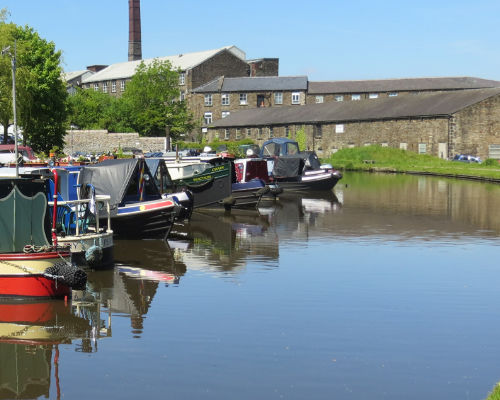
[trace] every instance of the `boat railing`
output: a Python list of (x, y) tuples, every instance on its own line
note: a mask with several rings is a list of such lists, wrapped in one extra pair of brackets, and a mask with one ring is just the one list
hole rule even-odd
[[(75, 224), (75, 235), (78, 236), (82, 233), (85, 233), (83, 228), (88, 222), (90, 207), (94, 207), (96, 212), (92, 212), (95, 216), (94, 226), (88, 228), (93, 228), (97, 234), (101, 231), (99, 214), (100, 210), (106, 209), (107, 221), (107, 229), (111, 231), (110, 195), (95, 195), (95, 197), (86, 199), (62, 201), (61, 199), (56, 202), (52, 201), (47, 202), (52, 208), (56, 203), (56, 207), (63, 206), (69, 207), (74, 214), (74, 221), (71, 222)], [(95, 205), (91, 205), (93, 201)]]

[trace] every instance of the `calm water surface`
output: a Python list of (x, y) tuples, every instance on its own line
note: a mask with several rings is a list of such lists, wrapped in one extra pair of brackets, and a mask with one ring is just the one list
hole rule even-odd
[[(12, 303), (1, 303), (0, 398), (79, 398), (274, 399), (483, 399), (500, 379), (500, 265), (498, 261), (500, 240), (500, 185), (411, 176), (347, 174), (332, 194), (282, 198), (277, 204), (252, 212), (227, 214), (196, 213), (188, 227), (179, 227), (171, 241), (118, 241), (115, 248), (116, 268), (110, 271), (90, 272), (87, 297), (65, 305), (63, 301), (20, 305), (17, 321), (5, 317)], [(30, 342), (18, 341), (19, 337), (30, 337)]]

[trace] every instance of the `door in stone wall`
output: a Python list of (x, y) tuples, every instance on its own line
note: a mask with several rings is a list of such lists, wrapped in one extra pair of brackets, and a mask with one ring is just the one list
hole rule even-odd
[(438, 157), (443, 159), (447, 159), (448, 157), (448, 144), (446, 143), (439, 143), (438, 148)]
[(264, 107), (265, 105), (265, 96), (263, 95), (257, 95), (257, 107)]

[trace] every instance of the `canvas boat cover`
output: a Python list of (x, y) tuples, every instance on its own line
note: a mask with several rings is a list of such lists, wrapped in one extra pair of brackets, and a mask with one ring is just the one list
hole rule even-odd
[(297, 155), (285, 155), (277, 158), (274, 162), (272, 174), (274, 177), (285, 178), (297, 177), (297, 176), (301, 175), (304, 168), (304, 161), (301, 156)]
[[(130, 183), (133, 178), (135, 178), (134, 173), (138, 173), (140, 164), (145, 161), (141, 159), (131, 158), (133, 159), (113, 159), (105, 160), (97, 164), (83, 167), (80, 172), (78, 180), (80, 187), (80, 198), (87, 198), (88, 189), (86, 184), (90, 184), (94, 186), (96, 195), (110, 195), (110, 206), (115, 207), (122, 203)], [(149, 175), (151, 181), (153, 179), (145, 162), (145, 169), (144, 173)]]
[(15, 252), (22, 252), (25, 245), (46, 246), (50, 244), (48, 239), (50, 234), (50, 221), (47, 211), (46, 182), (42, 180), (22, 179), (0, 179), (0, 253)]

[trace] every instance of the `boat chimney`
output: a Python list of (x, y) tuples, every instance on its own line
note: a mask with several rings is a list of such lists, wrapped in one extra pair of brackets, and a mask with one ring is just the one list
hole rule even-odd
[(128, 61), (142, 60), (141, 26), (140, 11), (140, 0), (129, 0), (129, 33), (128, 56)]

